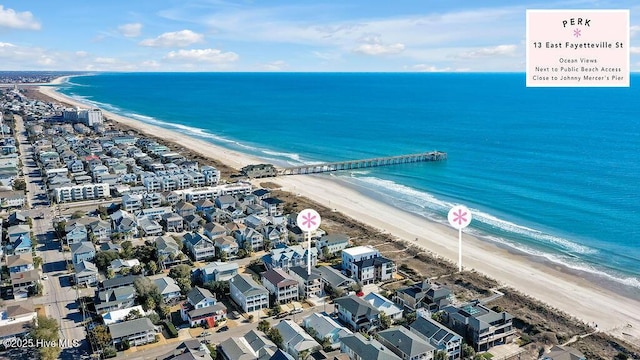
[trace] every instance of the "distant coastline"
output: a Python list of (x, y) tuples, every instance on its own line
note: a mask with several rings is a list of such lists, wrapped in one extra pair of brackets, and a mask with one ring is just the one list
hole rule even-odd
[[(550, 262), (542, 264), (525, 256), (465, 235), (465, 265), (478, 270), (504, 283), (572, 314), (588, 322), (595, 321), (608, 327), (614, 328), (622, 325), (622, 319), (628, 320), (628, 314), (633, 314), (640, 304), (637, 300), (620, 298), (614, 293), (599, 288), (599, 286), (583, 279), (570, 269), (564, 269)], [(303, 195), (407, 241), (418, 239), (418, 244), (433, 252), (450, 259), (456, 259), (457, 247), (450, 241), (453, 232), (446, 227), (383, 203), (353, 191), (353, 185), (346, 187), (324, 177), (291, 177), (274, 179), (285, 190)], [(252, 163), (262, 162), (263, 160), (216, 146), (204, 141), (191, 138), (185, 135), (110, 113), (106, 117), (145, 132), (177, 143), (192, 150), (217, 159), (230, 166), (236, 168)], [(85, 106), (75, 100), (55, 92), (53, 87), (40, 87), (41, 91), (47, 95), (62, 101), (78, 106)], [(593, 299), (593, 308), (586, 303), (582, 309), (576, 309), (574, 301), (576, 297)], [(606, 305), (621, 316), (602, 316), (594, 310)], [(640, 315), (633, 321), (637, 321), (636, 329), (640, 329)]]

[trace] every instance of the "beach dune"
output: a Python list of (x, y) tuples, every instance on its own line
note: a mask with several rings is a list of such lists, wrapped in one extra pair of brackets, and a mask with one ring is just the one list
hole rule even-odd
[[(596, 323), (600, 329), (633, 344), (640, 344), (640, 301), (623, 296), (573, 274), (540, 262), (532, 261), (531, 257), (512, 253), (495, 245), (464, 234), (463, 239), (463, 263), (465, 270), (473, 269), (519, 291), (589, 323)], [(282, 186), (282, 190), (299, 194), (349, 216), (400, 239), (413, 243), (431, 252), (457, 262), (458, 252), (457, 231), (368, 197), (346, 186), (328, 176), (287, 176), (268, 180)], [(259, 163), (263, 160), (217, 146), (182, 134), (108, 112), (103, 111), (108, 118), (151, 135), (178, 143), (187, 149), (218, 160), (227, 165), (238, 169), (245, 165)], [(38, 89), (47, 96), (82, 108), (88, 106), (56, 92), (55, 87), (43, 86)]]

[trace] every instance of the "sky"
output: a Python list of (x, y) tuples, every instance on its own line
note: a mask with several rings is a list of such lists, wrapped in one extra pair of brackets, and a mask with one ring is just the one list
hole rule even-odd
[(0, 70), (95, 71), (340, 71), (393, 72), (486, 71), (525, 72), (526, 9), (631, 9), (631, 71), (640, 71), (640, 2), (634, 1), (569, 0), (516, 2), (508, 0), (467, 1), (457, 0), (317, 0), (313, 1), (215, 0), (130, 0), (88, 1), (84, 0), (0, 1)]

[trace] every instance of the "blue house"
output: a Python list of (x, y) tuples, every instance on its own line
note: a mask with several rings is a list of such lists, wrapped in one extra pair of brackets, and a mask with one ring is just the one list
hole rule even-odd
[(7, 247), (7, 253), (16, 255), (26, 253), (30, 253), (32, 250), (32, 242), (28, 233), (17, 237), (13, 243)]
[(93, 243), (86, 241), (81, 242), (77, 243), (71, 245), (72, 261), (74, 265), (76, 265), (83, 261), (92, 261), (95, 256), (95, 249)]
[(27, 225), (13, 225), (15, 226), (10, 226), (7, 230), (8, 239), (10, 243), (14, 243), (18, 238), (25, 235), (29, 238), (30, 231), (30, 227)]
[(82, 242), (83, 241), (87, 241), (88, 232), (86, 226), (77, 222), (73, 222), (75, 223), (68, 224), (65, 228), (67, 243), (70, 245), (76, 243)]

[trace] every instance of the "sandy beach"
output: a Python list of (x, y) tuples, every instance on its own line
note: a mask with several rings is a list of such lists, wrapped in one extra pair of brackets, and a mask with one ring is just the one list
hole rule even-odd
[[(514, 254), (494, 245), (464, 234), (464, 255), (463, 262), (465, 270), (473, 269), (567, 313), (589, 323), (596, 323), (600, 329), (633, 344), (640, 344), (640, 301), (621, 296), (613, 292), (599, 287), (591, 282), (553, 267), (532, 261), (528, 256)], [(458, 254), (457, 231), (393, 207), (366, 196), (333, 180), (328, 176), (288, 176), (268, 180), (282, 186), (282, 190), (299, 194), (399, 238), (416, 244), (436, 254), (456, 262)], [(106, 117), (150, 135), (179, 143), (183, 147), (219, 161), (234, 168), (262, 162), (262, 160), (220, 147), (182, 134), (102, 110)], [(56, 92), (53, 86), (42, 86), (38, 89), (49, 97), (84, 108), (84, 104)], [(53, 83), (63, 83), (63, 77)]]

